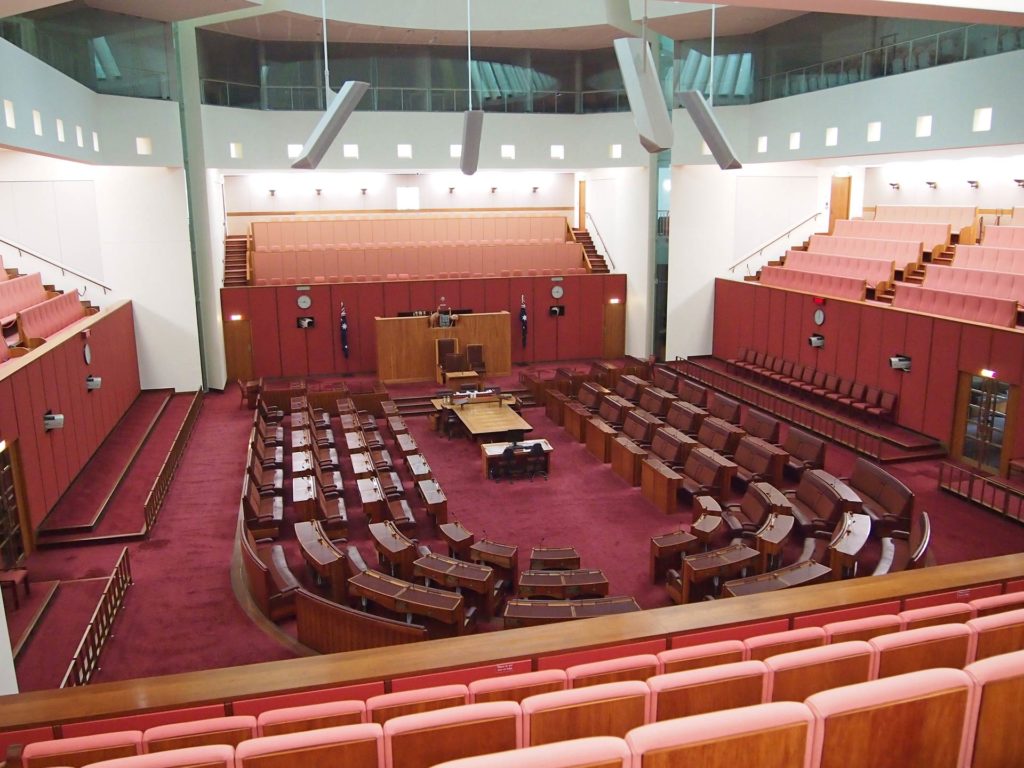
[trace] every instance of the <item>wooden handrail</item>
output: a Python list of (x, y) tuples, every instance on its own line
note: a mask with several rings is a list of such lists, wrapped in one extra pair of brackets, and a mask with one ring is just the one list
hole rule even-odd
[(195, 394), (188, 412), (175, 437), (171, 447), (147, 497), (144, 506), (144, 511), (147, 533), (152, 529), (163, 503), (165, 497), (170, 488), (175, 472), (199, 415), (204, 399), (204, 392), (200, 390)]
[(798, 229), (811, 221), (816, 219), (825, 212), (818, 211), (792, 226), (780, 235), (765, 243), (742, 259), (728, 268), (730, 273), (751, 259), (761, 254), (768, 248), (780, 240), (787, 237)]
[(70, 664), (61, 683), (61, 688), (87, 685), (98, 664), (101, 651), (110, 633), (116, 614), (123, 604), (125, 593), (132, 582), (129, 554), (125, 546), (111, 574)]
[[(62, 274), (71, 274), (97, 286), (102, 289), (105, 294), (114, 289), (109, 286), (89, 276), (75, 270), (60, 262), (45, 257), (32, 250), (11, 241), (5, 238), (0, 237), (0, 243), (3, 243), (13, 248), (18, 252), (19, 256), (27, 255), (52, 266), (60, 270)], [(84, 295), (85, 291), (80, 292)]]
[(985, 585), (998, 585), (1001, 592), (1007, 582), (1024, 578), (1024, 553), (987, 559), (804, 587), (772, 593), (642, 611), (575, 622), (510, 630), (502, 634), (499, 642), (490, 634), (455, 637), (397, 646), (133, 680), (94, 684), (86, 690), (41, 691), (0, 698), (0, 730), (10, 730), (210, 703), (228, 703), (242, 699), (382, 680), (389, 686), (392, 679), (463, 667), (494, 666), (517, 659), (537, 660), (544, 656), (589, 648), (650, 640), (667, 640), (673, 636), (783, 617), (791, 622), (797, 616)]

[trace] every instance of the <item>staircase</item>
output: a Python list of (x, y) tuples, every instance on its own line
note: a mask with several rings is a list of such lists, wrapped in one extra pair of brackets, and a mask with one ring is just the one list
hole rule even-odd
[(592, 273), (608, 274), (610, 271), (605, 258), (598, 253), (596, 248), (589, 233), (586, 229), (581, 229), (573, 228), (572, 231), (575, 240), (583, 247), (585, 258), (588, 264), (588, 271)]
[(248, 237), (244, 235), (228, 235), (225, 241), (224, 276), (223, 287), (244, 286), (248, 285), (247, 259)]

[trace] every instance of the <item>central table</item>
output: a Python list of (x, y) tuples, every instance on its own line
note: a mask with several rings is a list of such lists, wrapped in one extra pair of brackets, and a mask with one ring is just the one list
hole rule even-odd
[(532, 426), (510, 407), (517, 399), (509, 394), (499, 396), (482, 396), (474, 398), (465, 398), (455, 397), (453, 401), (437, 398), (430, 400), (434, 407), (440, 411), (448, 410), (455, 414), (471, 437), (475, 440), (487, 435), (499, 435), (520, 436), (532, 430)]

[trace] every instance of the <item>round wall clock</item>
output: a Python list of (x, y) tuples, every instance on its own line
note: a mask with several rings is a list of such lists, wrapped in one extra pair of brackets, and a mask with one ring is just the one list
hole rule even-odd
[(825, 314), (824, 309), (820, 308), (815, 309), (813, 316), (813, 321), (815, 325), (820, 326), (825, 322)]
[(551, 289), (551, 294), (552, 298), (556, 299), (561, 299), (564, 294), (564, 289), (561, 285), (555, 284)]
[(311, 297), (307, 294), (302, 294), (297, 297), (296, 303), (299, 308), (305, 310), (310, 308), (312, 303)]

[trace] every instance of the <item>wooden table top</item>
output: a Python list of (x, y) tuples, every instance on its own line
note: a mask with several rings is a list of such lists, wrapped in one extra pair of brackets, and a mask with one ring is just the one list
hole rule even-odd
[(582, 600), (536, 600), (510, 599), (507, 603), (503, 616), (507, 621), (517, 624), (527, 625), (534, 622), (547, 623), (633, 612), (641, 610), (634, 597), (612, 597)]
[(721, 568), (738, 565), (742, 563), (754, 560), (759, 554), (757, 550), (742, 543), (738, 543), (719, 549), (687, 556), (683, 558), (684, 566), (689, 568), (695, 573), (706, 571), (713, 571)]
[(292, 462), (292, 476), (306, 474), (312, 472), (313, 460), (312, 454), (308, 451), (292, 452), (291, 458)]
[(355, 575), (348, 580), (348, 588), (351, 594), (369, 599), (399, 613), (409, 612), (427, 616), (446, 623), (458, 623), (464, 614), (463, 597), (453, 592), (427, 587), (402, 580), (376, 571), (368, 570)]
[(470, 551), (472, 559), (486, 562), (500, 567), (512, 569), (517, 565), (518, 547), (514, 545), (508, 545), (483, 539), (472, 545)]
[(314, 567), (325, 567), (344, 557), (343, 553), (334, 545), (323, 530), (319, 521), (311, 522), (297, 522), (294, 527), (296, 536), (303, 553), (304, 558)]
[(370, 534), (377, 548), (391, 554), (395, 554), (415, 549), (414, 543), (402, 533), (398, 529), (391, 520), (379, 523), (370, 523), (369, 528)]
[(450, 545), (457, 545), (469, 540), (474, 540), (474, 534), (469, 531), (458, 521), (448, 522), (438, 527), (442, 536)]
[(542, 595), (552, 597), (569, 597), (572, 593), (605, 596), (608, 591), (608, 579), (600, 569), (573, 569), (556, 571), (542, 570), (525, 570), (520, 575), (518, 585), (519, 596)]
[(861, 514), (845, 513), (842, 521), (835, 529), (830, 545), (835, 552), (848, 557), (855, 557), (865, 545), (869, 537), (871, 529), (871, 520), (867, 514)]
[(357, 486), (361, 501), (363, 505), (380, 502), (383, 501), (384, 497), (376, 477), (362, 478), (357, 480)]
[(817, 563), (813, 559), (792, 564), (777, 570), (741, 579), (727, 581), (723, 586), (723, 593), (735, 597), (766, 592), (770, 592), (817, 582), (827, 577), (833, 571), (830, 567)]
[(571, 568), (579, 568), (580, 556), (577, 550), (571, 546), (566, 547), (534, 547), (530, 554), (530, 569), (541, 570), (554, 567)]
[(493, 404), (469, 405), (453, 409), (470, 434), (475, 436), (511, 432), (529, 432), (534, 428), (506, 404)]
[(493, 567), (467, 562), (436, 553), (432, 553), (414, 561), (414, 572), (417, 576), (426, 578), (450, 588), (465, 588), (480, 594), (487, 594), (493, 589), (495, 578)]
[(791, 533), (796, 519), (789, 515), (771, 513), (761, 528), (755, 533), (759, 551), (763, 545), (766, 550), (774, 550), (780, 548)]
[(316, 497), (316, 482), (311, 474), (292, 478), (292, 499), (293, 503), (298, 503), (307, 502)]

